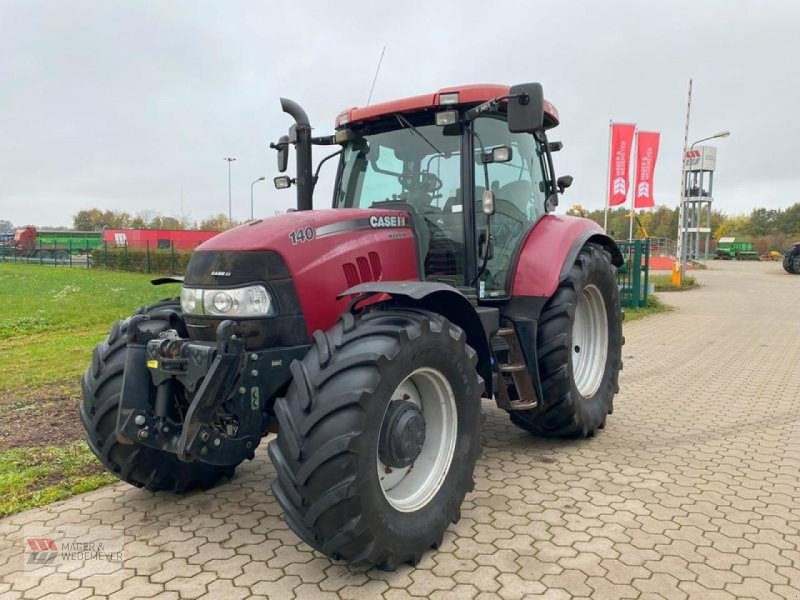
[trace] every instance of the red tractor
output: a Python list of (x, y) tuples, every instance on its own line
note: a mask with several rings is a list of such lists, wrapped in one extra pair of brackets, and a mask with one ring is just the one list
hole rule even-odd
[[(193, 254), (184, 277), (155, 280), (156, 284), (181, 281), (181, 298), (141, 308), (131, 317), (114, 325), (108, 338), (97, 346), (83, 380), (80, 414), (90, 447), (107, 468), (128, 483), (151, 490), (209, 488), (250, 458), (265, 435), (277, 433), (267, 449), (277, 475), (271, 487), (292, 530), (310, 545), (334, 559), (391, 569), (404, 562), (416, 563), (427, 549), (437, 546), (473, 484), (473, 471), (480, 452), (481, 398), (493, 399), (517, 426), (540, 436), (590, 437), (603, 428), (612, 409), (621, 367), (621, 311), (614, 267), (623, 263), (619, 249), (593, 221), (551, 214), (572, 177), (555, 175), (552, 155), (562, 144), (548, 141), (547, 132), (558, 124), (557, 110), (543, 99), (541, 84), (511, 85), (471, 85), (341, 112), (334, 135), (313, 138), (307, 114), (292, 100), (280, 101), (295, 123), (277, 143), (279, 171), (285, 172), (290, 145), (296, 150), (296, 177), (276, 177), (276, 188), (297, 187), (297, 211), (240, 225), (202, 244)], [(339, 156), (332, 210), (312, 210), (312, 193), (320, 170), (312, 171), (312, 145), (339, 146), (327, 159)]]

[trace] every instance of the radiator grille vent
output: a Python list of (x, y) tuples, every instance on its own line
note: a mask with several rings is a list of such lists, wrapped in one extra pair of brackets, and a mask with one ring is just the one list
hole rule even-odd
[(362, 256), (356, 257), (355, 263), (349, 262), (342, 265), (343, 270), (348, 287), (352, 287), (361, 283), (376, 281), (380, 281), (382, 277), (382, 267), (379, 254), (375, 252), (369, 252), (367, 257)]

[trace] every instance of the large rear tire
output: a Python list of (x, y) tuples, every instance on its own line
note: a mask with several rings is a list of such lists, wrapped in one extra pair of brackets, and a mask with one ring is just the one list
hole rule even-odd
[[(223, 477), (232, 477), (235, 467), (220, 467), (197, 462), (182, 462), (173, 454), (136, 444), (129, 445), (118, 443), (116, 436), (116, 422), (127, 351), (126, 334), (131, 318), (115, 323), (108, 337), (94, 348), (91, 364), (81, 379), (82, 397), (79, 410), (81, 421), (85, 430), (87, 444), (107, 470), (129, 484), (152, 491), (167, 490), (178, 492), (210, 488)], [(151, 318), (139, 325), (155, 333), (170, 329), (171, 318), (181, 315), (181, 308), (178, 300), (168, 300), (139, 308), (133, 315), (145, 314)], [(155, 397), (155, 386), (151, 386), (151, 402)]]
[(414, 309), (374, 310), (356, 318), (346, 313), (328, 333), (315, 332), (315, 344), (303, 360), (292, 365), (293, 380), (285, 398), (279, 398), (274, 405), (280, 433), (269, 445), (269, 454), (278, 476), (272, 487), (288, 524), (305, 542), (333, 559), (391, 570), (404, 562), (417, 563), (427, 549), (438, 546), (447, 527), (460, 518), (460, 506), (466, 493), (473, 488), (473, 471), (480, 449), (480, 401), (482, 386), (476, 371), (477, 355), (467, 344), (464, 332), (438, 314)]
[(538, 363), (543, 393), (542, 406), (532, 410), (511, 412), (511, 420), (518, 426), (539, 436), (565, 438), (590, 437), (605, 426), (606, 416), (612, 412), (614, 395), (619, 391), (618, 374), (622, 366), (621, 355), (622, 337), (620, 300), (615, 271), (610, 254), (599, 245), (588, 243), (580, 252), (569, 273), (546, 304), (539, 321), (537, 339)]

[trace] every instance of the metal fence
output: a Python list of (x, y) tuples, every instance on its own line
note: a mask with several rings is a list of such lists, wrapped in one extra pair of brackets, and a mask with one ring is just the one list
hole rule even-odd
[(171, 241), (168, 245), (145, 242), (135, 245), (118, 245), (105, 242), (98, 246), (97, 243), (80, 243), (70, 240), (68, 244), (62, 245), (38, 242), (34, 245), (26, 248), (18, 248), (10, 245), (0, 246), (0, 262), (26, 263), (62, 267), (94, 268), (146, 273), (169, 274), (184, 274), (193, 248), (178, 248)]
[(27, 263), (56, 266), (73, 266), (87, 268), (91, 266), (90, 252), (97, 246), (96, 242), (92, 243), (88, 240), (70, 240), (67, 245), (59, 245), (55, 240), (51, 243), (45, 243), (40, 240), (34, 244), (19, 248), (13, 245), (0, 246), (0, 261), (6, 262)]
[(617, 281), (620, 291), (622, 305), (631, 308), (639, 308), (646, 305), (649, 291), (649, 259), (652, 245), (646, 240), (636, 240), (631, 242), (617, 242), (621, 250), (625, 263), (617, 269)]
[[(32, 248), (20, 249), (10, 246), (0, 246), (0, 262), (30, 263), (58, 267), (71, 267), (105, 269), (133, 272), (164, 274), (184, 274), (193, 249), (178, 249), (173, 242), (167, 248), (162, 244), (152, 248), (149, 242), (134, 246), (109, 244), (105, 242), (97, 248), (87, 241), (83, 244), (70, 242), (63, 246), (45, 244), (40, 241)], [(617, 242), (626, 262), (616, 272), (623, 306), (635, 308), (644, 306), (647, 302), (649, 282), (649, 259), (653, 248), (663, 248), (664, 244), (655, 244), (651, 241), (637, 240), (631, 242)]]
[(647, 242), (649, 243), (650, 253), (651, 256), (667, 256), (676, 257), (677, 245), (676, 241), (668, 238), (660, 237), (662, 238), (647, 238)]

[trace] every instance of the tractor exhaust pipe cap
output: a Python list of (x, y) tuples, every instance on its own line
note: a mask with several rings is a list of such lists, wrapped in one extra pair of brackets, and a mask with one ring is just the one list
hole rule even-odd
[(313, 190), (311, 126), (307, 114), (299, 104), (287, 98), (280, 98), (282, 110), (295, 120), (294, 133), (290, 130), (290, 137), (295, 146), (297, 175), (295, 179), (297, 195), (297, 211), (311, 210), (313, 206), (312, 196)]
[(307, 115), (303, 108), (296, 102), (290, 99), (281, 97), (280, 100), (282, 111), (290, 115), (298, 125), (305, 126), (311, 126)]

